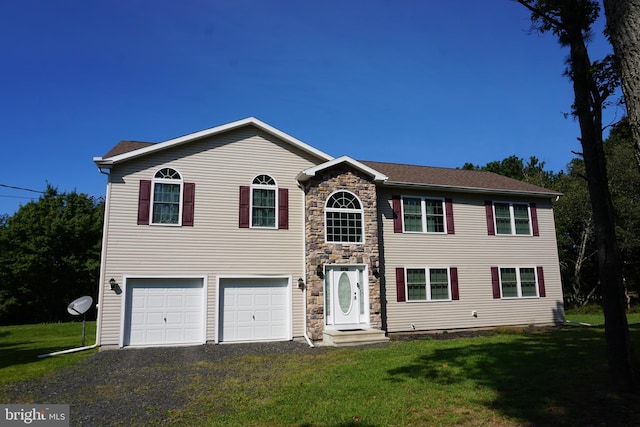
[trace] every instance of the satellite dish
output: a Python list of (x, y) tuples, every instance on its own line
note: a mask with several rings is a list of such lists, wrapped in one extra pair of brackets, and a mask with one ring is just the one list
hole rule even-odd
[(80, 315), (85, 313), (91, 306), (93, 302), (92, 297), (88, 296), (84, 296), (75, 300), (68, 305), (67, 310), (69, 314), (76, 315)]

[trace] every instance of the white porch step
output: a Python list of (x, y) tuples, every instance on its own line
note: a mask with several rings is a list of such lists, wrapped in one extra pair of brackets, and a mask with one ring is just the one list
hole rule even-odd
[(360, 345), (384, 343), (388, 342), (389, 340), (384, 331), (376, 329), (362, 329), (358, 330), (323, 330), (323, 345), (340, 346), (356, 346)]

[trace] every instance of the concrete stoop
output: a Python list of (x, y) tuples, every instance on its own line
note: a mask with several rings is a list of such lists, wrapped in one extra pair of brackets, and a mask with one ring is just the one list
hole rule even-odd
[(360, 345), (384, 343), (388, 342), (389, 340), (384, 331), (376, 329), (362, 329), (358, 330), (323, 330), (323, 344), (333, 346), (356, 346)]

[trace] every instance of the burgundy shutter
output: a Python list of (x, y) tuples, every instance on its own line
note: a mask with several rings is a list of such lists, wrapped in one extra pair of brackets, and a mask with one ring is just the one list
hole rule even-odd
[(288, 229), (288, 188), (278, 188), (278, 229)]
[(393, 220), (394, 220), (394, 233), (403, 233), (402, 220), (401, 199), (399, 195), (393, 195), (392, 198)]
[(139, 191), (137, 225), (149, 225), (151, 202), (151, 180), (140, 180)]
[(406, 302), (405, 289), (405, 283), (404, 268), (396, 268), (396, 286), (397, 298), (397, 302)]
[(446, 198), (445, 201), (446, 222), (447, 224), (447, 234), (455, 234), (454, 220), (453, 211), (453, 206), (452, 199), (450, 198)]
[(486, 218), (488, 235), (495, 235), (495, 229), (493, 211), (493, 205), (492, 201), (488, 200), (485, 201), (485, 206)]
[(451, 267), (450, 270), (451, 289), (452, 295), (452, 300), (459, 300), (458, 276), (457, 268), (455, 267)]
[(239, 228), (249, 228), (250, 216), (250, 186), (240, 186), (239, 199)]
[(537, 212), (537, 208), (535, 203), (530, 203), (530, 210), (531, 216), (532, 230), (533, 236), (539, 236), (539, 230)]
[(539, 296), (542, 297), (546, 297), (546, 292), (544, 279), (543, 268), (542, 266), (538, 266), (537, 269), (538, 282), (538, 286)]
[(498, 267), (491, 267), (491, 277), (492, 281), (493, 297), (494, 299), (498, 299), (501, 297), (500, 286), (499, 272)]
[(185, 181), (183, 190), (182, 225), (185, 226), (194, 226), (194, 207), (195, 187), (195, 183), (186, 183)]

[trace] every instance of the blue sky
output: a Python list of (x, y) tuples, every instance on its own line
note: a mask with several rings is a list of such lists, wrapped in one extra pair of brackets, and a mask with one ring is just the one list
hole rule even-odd
[[(466, 161), (481, 165), (513, 155), (527, 159), (533, 155), (546, 162), (548, 170), (559, 171), (580, 151), (577, 122), (564, 117), (572, 102), (571, 83), (562, 75), (566, 53), (551, 35), (530, 34), (529, 12), (511, 0), (385, 1), (372, 0), (328, 1), (294, 0), (240, 1), (28, 0), (0, 3), (0, 55), (2, 150), (0, 176), (0, 214), (13, 212), (39, 194), (3, 186), (43, 190), (48, 182), (62, 191), (76, 191), (103, 197), (107, 178), (99, 173), (91, 158), (102, 155), (120, 140), (158, 142), (250, 116), (255, 117), (333, 156), (347, 155), (359, 159), (460, 168)], [(596, 32), (591, 52), (594, 60), (610, 49), (600, 32)], [(608, 115), (620, 117), (624, 111), (614, 108)]]

